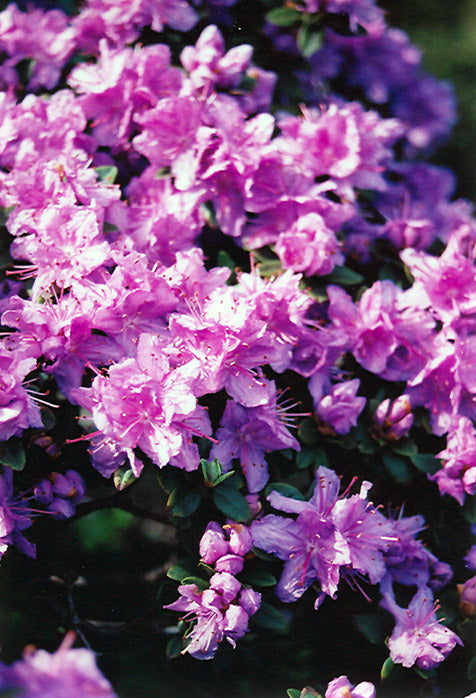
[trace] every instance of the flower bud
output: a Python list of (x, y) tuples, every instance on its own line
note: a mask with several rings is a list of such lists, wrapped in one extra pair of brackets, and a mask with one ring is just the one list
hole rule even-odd
[(411, 409), (410, 401), (407, 395), (400, 395), (392, 404), (388, 398), (382, 402), (377, 408), (374, 414), (374, 422), (378, 435), (389, 441), (395, 441), (407, 435), (413, 423), (413, 416)]
[(229, 545), (225, 538), (225, 536), (221, 526), (215, 522), (210, 522), (200, 541), (199, 549), (201, 558), (205, 563), (210, 564), (214, 563), (218, 559), (229, 553)]
[(476, 616), (476, 575), (475, 575), (463, 584), (457, 584), (457, 590), (460, 597), (460, 609), (463, 614), (467, 616)]

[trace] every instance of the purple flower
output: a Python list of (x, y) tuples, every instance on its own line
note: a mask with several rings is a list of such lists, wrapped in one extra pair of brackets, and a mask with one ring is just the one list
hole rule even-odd
[(463, 615), (468, 616), (472, 616), (476, 615), (476, 576), (473, 576), (463, 584), (457, 584), (456, 586), (460, 599), (460, 609)]
[(325, 275), (330, 273), (336, 264), (344, 263), (344, 257), (339, 252), (337, 239), (334, 232), (327, 227), (323, 218), (316, 213), (310, 213), (299, 218), (289, 230), (281, 233), (276, 241), (275, 250), (282, 262), (284, 267), (303, 272), (309, 276), (314, 275)]
[(375, 688), (373, 684), (367, 681), (362, 682), (355, 686), (352, 685), (346, 676), (341, 676), (329, 682), (325, 695), (325, 698), (375, 698)]
[(352, 427), (356, 425), (358, 416), (362, 411), (366, 403), (366, 399), (356, 395), (360, 385), (359, 379), (341, 382), (332, 386), (327, 394), (322, 395), (322, 377), (316, 373), (309, 381), (308, 387), (313, 398), (315, 408), (316, 416), (333, 430), (338, 433), (343, 435), (348, 433)]
[(379, 404), (374, 414), (374, 422), (377, 434), (388, 441), (395, 441), (406, 435), (409, 431), (413, 423), (413, 415), (411, 411), (411, 405), (407, 395), (402, 395), (392, 402), (388, 398)]
[(247, 480), (248, 489), (251, 494), (259, 491), (266, 485), (268, 478), (268, 472), (265, 454), (272, 451), (285, 448), (300, 449), (299, 444), (289, 431), (285, 405), (280, 407), (274, 382), (266, 383), (268, 398), (268, 403), (254, 407), (244, 407), (232, 401), (228, 401), (221, 421), (221, 425), (216, 434), (218, 441), (212, 448), (211, 457), (218, 459), (225, 470), (229, 469), (234, 458), (238, 458)]
[(396, 624), (388, 643), (391, 660), (409, 668), (416, 663), (420, 669), (432, 669), (442, 662), (457, 644), (463, 644), (459, 637), (448, 628), (440, 624), (436, 617), (432, 592), (427, 586), (421, 586), (416, 593), (407, 608), (402, 608), (396, 603), (393, 591), (390, 587), (384, 591), (381, 605), (394, 616)]
[(210, 587), (201, 592), (195, 584), (180, 585), (178, 589), (180, 596), (175, 602), (163, 607), (172, 610), (186, 612), (181, 620), (192, 622), (193, 626), (187, 632), (185, 636), (186, 645), (183, 651), (200, 660), (212, 659), (218, 648), (219, 643), (226, 639), (234, 648), (237, 640), (247, 632), (249, 617), (257, 611), (260, 605), (261, 595), (251, 589), (244, 589), (239, 581), (231, 574), (225, 572), (214, 574), (210, 580)]
[(13, 544), (22, 552), (30, 557), (34, 558), (36, 554), (36, 550), (35, 545), (31, 543), (19, 532), (29, 527), (32, 523), (30, 509), (21, 496), (15, 496), (13, 489), (13, 474), (12, 470), (4, 467), (2, 475), (0, 475), (0, 557), (6, 552), (8, 545)]
[(337, 500), (340, 483), (336, 473), (324, 467), (320, 467), (316, 472), (316, 487), (309, 502), (288, 498), (274, 491), (267, 497), (274, 508), (299, 515), (296, 520), (270, 514), (251, 524), (251, 533), (255, 545), (285, 561), (284, 571), (276, 589), (277, 596), (284, 602), (292, 602), (300, 598), (314, 581), (319, 581), (323, 593), (335, 598), (338, 584), (340, 567), (351, 562), (349, 548), (342, 534), (334, 523), (331, 512)]
[(47, 479), (43, 479), (34, 489), (34, 496), (36, 500), (59, 518), (69, 518), (74, 515), (76, 509), (76, 505), (82, 498), (86, 491), (85, 483), (79, 473), (73, 470), (68, 470), (64, 475), (56, 472), (51, 473)]
[(10, 667), (0, 662), (0, 690), (12, 690), (14, 695), (20, 698), (62, 698), (83, 698), (87, 696), (102, 698), (116, 698), (111, 686), (101, 673), (96, 664), (95, 656), (91, 650), (83, 648), (70, 649), (74, 641), (75, 633), (71, 632), (66, 635), (57, 651), (51, 654), (43, 650), (39, 650), (29, 647), (25, 649), (23, 659), (16, 662)]

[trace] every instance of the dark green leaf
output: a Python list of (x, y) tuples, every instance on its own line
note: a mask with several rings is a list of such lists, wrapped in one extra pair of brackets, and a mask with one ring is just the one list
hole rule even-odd
[(312, 418), (304, 418), (300, 424), (298, 430), (298, 435), (304, 444), (309, 445), (313, 445), (320, 441), (320, 435), (318, 431), (315, 423)]
[(167, 659), (173, 659), (180, 656), (181, 652), (183, 648), (183, 638), (178, 634), (172, 637), (167, 644), (166, 649), (166, 655)]
[(402, 484), (408, 484), (411, 480), (411, 473), (407, 461), (405, 459), (390, 452), (382, 453), (382, 459), (385, 467), (395, 481)]
[(300, 21), (303, 14), (296, 9), (289, 7), (278, 7), (268, 12), (265, 17), (267, 21), (278, 26), (284, 27), (288, 27)]
[(51, 430), (56, 424), (56, 418), (52, 410), (46, 407), (42, 407), (41, 412), (41, 416), (43, 425), (46, 430)]
[(418, 455), (418, 448), (414, 442), (407, 438), (403, 438), (392, 444), (391, 448), (394, 453), (412, 458), (416, 455)]
[(213, 492), (213, 500), (218, 509), (224, 514), (237, 522), (242, 522), (250, 519), (251, 515), (248, 503), (244, 496), (237, 490), (226, 482), (215, 488)]
[(5, 466), (11, 468), (12, 470), (19, 471), (23, 470), (26, 462), (26, 458), (24, 449), (20, 441), (15, 439), (11, 439), (8, 441), (0, 443), (0, 463)]
[(375, 645), (379, 645), (383, 644), (385, 638), (385, 634), (380, 617), (375, 614), (369, 613), (367, 614), (359, 614), (354, 617), (354, 623), (356, 627), (368, 641)]
[(265, 491), (267, 497), (272, 491), (276, 491), (284, 496), (292, 498), (297, 500), (304, 501), (305, 499), (301, 492), (295, 487), (290, 484), (282, 482), (273, 482), (272, 484), (268, 485)]
[(327, 276), (328, 283), (340, 285), (356, 285), (361, 283), (364, 281), (364, 277), (360, 274), (352, 270), (347, 267), (341, 266), (336, 266), (333, 270), (331, 274)]
[(172, 491), (167, 501), (167, 506), (174, 517), (175, 516), (181, 518), (187, 517), (194, 513), (200, 504), (201, 500), (201, 496), (199, 492), (193, 491), (185, 493), (179, 488)]
[(122, 491), (138, 479), (128, 465), (123, 465), (114, 472), (113, 477), (113, 483), (117, 490)]
[(282, 612), (267, 602), (263, 602), (257, 613), (252, 618), (253, 622), (262, 627), (279, 632), (287, 632), (289, 628), (289, 621)]
[(252, 549), (253, 554), (258, 558), (266, 561), (270, 561), (275, 560), (274, 556), (265, 552), (260, 549), (253, 546)]
[(194, 570), (196, 566), (193, 557), (188, 557), (180, 560), (171, 567), (167, 572), (167, 577), (176, 581), (182, 582), (184, 578), (192, 576)]
[(428, 474), (435, 474), (441, 467), (440, 461), (435, 458), (432, 454), (422, 454), (418, 453), (414, 455), (410, 455), (410, 458), (413, 464), (420, 470)]
[(209, 587), (209, 583), (205, 580), (199, 577), (195, 576), (188, 576), (190, 577), (186, 577), (180, 582), (183, 584), (193, 584), (198, 587), (199, 591), (203, 591)]
[(273, 586), (277, 584), (277, 579), (273, 574), (266, 570), (262, 569), (257, 569), (259, 570), (246, 571), (242, 577), (243, 583), (253, 586), (264, 587), (268, 587)]

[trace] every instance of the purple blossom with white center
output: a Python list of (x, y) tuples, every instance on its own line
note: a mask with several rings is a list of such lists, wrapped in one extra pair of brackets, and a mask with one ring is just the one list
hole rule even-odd
[(32, 263), (31, 268), (27, 268), (23, 276), (36, 276), (32, 293), (35, 301), (54, 284), (61, 288), (69, 288), (73, 279), (80, 280), (99, 268), (110, 259), (109, 245), (102, 235), (94, 212), (85, 207), (61, 206), (52, 206), (44, 209), (37, 218), (35, 231), (26, 226), (20, 231), (24, 234), (15, 238), (10, 249), (12, 257), (27, 260)]
[(357, 685), (352, 685), (346, 676), (343, 675), (330, 681), (326, 690), (325, 698), (375, 698), (376, 694), (374, 685), (368, 681), (361, 682)]
[(434, 668), (444, 660), (457, 644), (463, 644), (457, 635), (438, 621), (432, 592), (427, 586), (420, 586), (407, 608), (401, 608), (396, 602), (392, 587), (388, 586), (383, 592), (383, 599), (380, 605), (394, 616), (396, 624), (388, 643), (391, 660), (408, 668), (416, 664), (419, 668), (427, 670)]
[(241, 638), (248, 630), (248, 620), (259, 608), (261, 600), (261, 595), (251, 589), (242, 587), (241, 583), (231, 574), (227, 572), (213, 574), (210, 580), (210, 587), (201, 592), (195, 584), (182, 585), (177, 588), (181, 597), (171, 604), (164, 606), (166, 609), (185, 612), (181, 620), (194, 622), (192, 629), (188, 631), (185, 637), (186, 645), (182, 653), (187, 653), (198, 659), (203, 660), (212, 659), (218, 648), (219, 643), (225, 639), (235, 648), (237, 638)]
[(325, 222), (317, 213), (310, 213), (299, 218), (289, 231), (280, 233), (275, 245), (275, 252), (281, 260), (285, 268), (303, 272), (308, 275), (325, 275), (330, 273), (336, 264), (340, 266), (344, 261), (344, 257), (339, 251), (339, 244), (334, 232), (326, 227)]
[(259, 492), (268, 482), (268, 472), (265, 454), (272, 451), (289, 448), (299, 451), (300, 445), (287, 429), (293, 415), (286, 415), (286, 403), (278, 404), (279, 396), (273, 382), (266, 382), (268, 401), (264, 404), (253, 407), (244, 407), (233, 401), (228, 401), (218, 430), (216, 435), (218, 442), (212, 446), (211, 457), (219, 460), (225, 471), (230, 469), (233, 459), (237, 458), (246, 477), (249, 493)]
[(91, 650), (85, 648), (71, 649), (75, 636), (74, 632), (69, 632), (65, 636), (58, 650), (51, 654), (44, 650), (27, 647), (24, 652), (23, 659), (15, 662), (10, 667), (0, 662), (0, 690), (13, 691), (13, 695), (23, 698), (66, 698), (84, 698), (85, 695), (98, 698), (115, 698), (115, 694), (110, 684), (101, 673), (97, 666), (94, 654)]
[[(190, 387), (198, 365), (196, 360), (185, 364), (175, 369), (171, 368), (156, 337), (143, 333), (139, 338), (136, 358), (125, 359), (109, 368), (108, 376), (97, 375), (90, 389), (80, 388), (72, 392), (73, 398), (92, 412), (93, 419), (99, 431), (107, 440), (111, 440), (118, 449), (132, 458), (131, 467), (138, 476), (142, 466), (140, 460), (132, 457), (132, 450), (138, 445), (155, 464), (161, 467), (178, 455), (185, 444), (188, 421), (196, 416), (198, 408), (195, 396)], [(199, 462), (198, 450), (195, 445), (192, 458), (187, 464), (187, 470), (197, 469)], [(109, 469), (101, 458), (101, 471), (105, 473)], [(116, 466), (116, 458), (112, 458), (110, 464), (111, 472)], [(94, 452), (101, 444), (96, 442), (92, 455), (95, 464)], [(210, 431), (209, 423), (206, 419), (205, 431)], [(194, 426), (190, 425), (191, 434), (196, 433)]]

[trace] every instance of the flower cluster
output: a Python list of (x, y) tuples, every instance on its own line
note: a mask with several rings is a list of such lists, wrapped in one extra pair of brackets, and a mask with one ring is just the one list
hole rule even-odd
[(165, 607), (170, 610), (185, 612), (182, 621), (192, 622), (185, 635), (185, 652), (198, 659), (205, 660), (213, 658), (221, 641), (225, 638), (234, 648), (237, 640), (248, 631), (248, 619), (260, 608), (261, 594), (244, 585), (234, 576), (243, 570), (243, 557), (250, 551), (252, 544), (251, 536), (247, 528), (239, 524), (230, 523), (223, 527), (211, 521), (200, 541), (200, 552), (203, 562), (214, 567), (215, 572), (211, 577), (207, 588), (200, 590), (196, 584), (183, 584), (178, 587), (180, 598)]
[[(321, 589), (314, 606), (318, 608), (327, 595), (335, 600), (341, 575), (360, 590), (359, 578), (380, 585), (383, 595), (381, 605), (393, 614), (397, 622), (389, 643), (392, 661), (411, 667), (416, 661), (421, 668), (432, 668), (442, 661), (460, 639), (449, 629), (438, 624), (433, 610), (433, 595), (427, 584), (436, 588), (451, 578), (451, 571), (445, 563), (440, 563), (414, 538), (419, 529), (414, 519), (419, 517), (388, 519), (375, 508), (367, 498), (371, 484), (364, 481), (359, 494), (346, 496), (346, 492), (339, 496), (340, 480), (334, 472), (322, 466), (317, 469), (314, 493), (309, 501), (302, 501), (281, 495), (275, 490), (267, 498), (274, 509), (297, 515), (296, 519), (269, 514), (251, 524), (251, 534), (255, 545), (285, 561), (284, 571), (275, 591), (282, 602), (293, 602), (300, 598), (313, 582), (317, 581)], [(392, 589), (395, 582), (406, 585), (418, 585), (418, 590), (407, 609), (402, 609), (396, 604)]]

